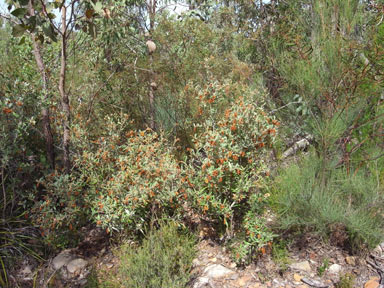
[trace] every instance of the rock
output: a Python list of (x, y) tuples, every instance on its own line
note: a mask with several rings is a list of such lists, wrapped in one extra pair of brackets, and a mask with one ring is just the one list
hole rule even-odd
[(290, 268), (296, 270), (302, 271), (309, 272), (311, 271), (311, 267), (308, 261), (304, 261), (302, 262), (294, 263), (290, 265)]
[(209, 263), (210, 262), (214, 263), (217, 262), (217, 258), (216, 257), (212, 257), (214, 258), (209, 259)]
[(350, 265), (355, 266), (356, 264), (356, 258), (352, 256), (347, 256), (345, 259), (346, 263)]
[(70, 252), (69, 250), (64, 250), (59, 254), (52, 260), (52, 264), (54, 268), (55, 269), (57, 270), (64, 266), (66, 266), (74, 257)]
[(214, 279), (223, 277), (228, 276), (235, 273), (235, 272), (219, 264), (213, 264), (208, 266), (204, 269), (204, 273), (206, 277), (212, 278)]
[(237, 285), (241, 287), (245, 287), (246, 284), (253, 279), (251, 275), (246, 275), (242, 276), (242, 277), (238, 279), (237, 284)]
[(209, 278), (207, 277), (201, 277), (197, 278), (193, 286), (193, 288), (200, 288), (211, 287), (210, 283), (209, 282)]
[(381, 244), (377, 246), (372, 252), (374, 255), (381, 256), (383, 253), (383, 249), (381, 245)]
[(196, 267), (200, 265), (200, 261), (196, 258), (194, 260), (193, 258), (192, 264), (195, 268)]
[(300, 282), (302, 278), (302, 276), (298, 274), (295, 273), (293, 276), (294, 281), (296, 282)]
[(368, 281), (364, 284), (364, 288), (378, 288), (380, 284), (379, 283), (377, 280), (373, 279), (372, 279)]
[(32, 270), (30, 266), (28, 265), (24, 267), (20, 272), (20, 274), (25, 275), (31, 274), (32, 272)]
[(85, 260), (81, 258), (78, 258), (71, 261), (67, 264), (67, 268), (68, 272), (73, 273), (77, 273), (81, 270), (87, 266), (88, 262)]
[(339, 273), (342, 269), (342, 266), (338, 264), (332, 264), (328, 269), (329, 272), (335, 274)]
[(113, 268), (114, 264), (112, 263), (108, 263), (107, 262), (106, 267), (109, 269)]
[(228, 266), (232, 269), (236, 268), (237, 264), (236, 266), (236, 263), (232, 263)]

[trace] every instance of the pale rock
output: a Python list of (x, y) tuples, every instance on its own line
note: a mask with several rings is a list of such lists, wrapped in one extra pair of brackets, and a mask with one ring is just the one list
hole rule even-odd
[(212, 278), (214, 279), (223, 277), (228, 276), (235, 273), (235, 272), (219, 264), (213, 264), (208, 266), (204, 269), (204, 273), (206, 277)]
[(237, 264), (236, 266), (236, 263), (232, 263), (228, 266), (233, 269), (236, 268)]
[(356, 264), (356, 258), (352, 256), (347, 256), (345, 259), (346, 263), (350, 265), (355, 266)]
[(193, 258), (192, 264), (195, 268), (196, 267), (200, 265), (200, 261), (196, 258), (194, 260)]
[(294, 263), (290, 265), (290, 268), (296, 270), (302, 271), (309, 272), (311, 271), (311, 267), (308, 261), (301, 261), (303, 262)]
[(69, 250), (64, 250), (59, 254), (52, 260), (52, 264), (54, 268), (55, 269), (57, 270), (64, 266), (66, 266), (74, 257), (70, 252)]
[(335, 274), (339, 273), (342, 269), (342, 266), (338, 264), (332, 264), (328, 269), (329, 272)]
[(197, 278), (193, 286), (193, 288), (200, 288), (211, 287), (210, 283), (209, 282), (210, 279), (207, 277), (201, 277)]
[(210, 262), (214, 263), (217, 262), (217, 258), (216, 257), (212, 257), (214, 258), (209, 259), (209, 263)]
[(383, 253), (383, 249), (381, 245), (382, 244), (378, 245), (372, 252), (374, 252), (372, 253), (378, 256), (381, 256)]
[(25, 275), (31, 274), (32, 272), (31, 267), (28, 265), (24, 267), (20, 272), (20, 274)]
[(242, 276), (242, 277), (238, 279), (237, 284), (237, 285), (241, 287), (245, 287), (246, 284), (253, 279), (251, 275), (246, 275)]
[(68, 272), (73, 273), (77, 273), (82, 269), (86, 267), (88, 263), (87, 261), (81, 258), (78, 258), (71, 261), (67, 264), (67, 268)]
[(378, 278), (374, 279), (376, 278), (372, 278), (372, 279), (368, 281), (364, 284), (364, 288), (378, 288), (380, 285), (377, 279)]
[(294, 281), (296, 282), (300, 282), (302, 278), (302, 276), (298, 274), (295, 273), (293, 276)]

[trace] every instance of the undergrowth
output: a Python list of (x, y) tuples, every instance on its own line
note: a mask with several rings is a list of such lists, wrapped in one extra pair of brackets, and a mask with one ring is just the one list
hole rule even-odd
[(192, 262), (196, 253), (194, 236), (184, 231), (179, 230), (176, 224), (164, 224), (158, 229), (148, 233), (141, 246), (137, 248), (130, 245), (125, 245), (121, 247), (119, 253), (120, 267), (116, 275), (110, 275), (109, 279), (103, 279), (95, 280), (96, 276), (94, 272), (91, 280), (88, 285), (88, 288), (101, 287), (119, 287), (140, 288), (144, 287), (159, 288), (169, 288), (184, 287), (190, 279), (190, 271), (192, 266)]
[(279, 216), (279, 221), (281, 228), (302, 231), (312, 231), (353, 252), (363, 247), (370, 248), (375, 247), (383, 238), (383, 213), (384, 201), (382, 188), (374, 175), (363, 169), (350, 174), (343, 169), (328, 167), (324, 182), (320, 183), (321, 162), (315, 155), (310, 155), (299, 162), (290, 166), (281, 172), (275, 180), (273, 201)]

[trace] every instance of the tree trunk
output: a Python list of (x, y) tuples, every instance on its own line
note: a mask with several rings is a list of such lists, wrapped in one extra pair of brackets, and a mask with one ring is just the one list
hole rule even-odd
[[(155, 88), (152, 84), (155, 80), (153, 69), (153, 57), (152, 53), (149, 53), (149, 63), (151, 72), (150, 73), (148, 87), (149, 85), (148, 99), (149, 97), (149, 125), (152, 130), (156, 130), (155, 113), (155, 106), (154, 108), (155, 102)], [(150, 39), (148, 40), (152, 40), (152, 34), (154, 29), (156, 12), (157, 0), (149, 0), (148, 8), (150, 21), (149, 35)]]
[(61, 10), (61, 16), (62, 24), (61, 22), (62, 27), (61, 32), (62, 39), (61, 46), (61, 64), (59, 84), (59, 89), (62, 101), (62, 108), (64, 112), (63, 127), (63, 135), (64, 165), (65, 173), (69, 174), (71, 166), (70, 155), (70, 112), (69, 99), (65, 89), (66, 77), (66, 66), (67, 62), (66, 45), (67, 37), (66, 8), (63, 3)]
[[(44, 102), (42, 106), (42, 112), (41, 110), (42, 117), (43, 131), (45, 139), (46, 145), (46, 151), (48, 160), (50, 164), (51, 169), (54, 170), (55, 168), (55, 152), (53, 143), (53, 136), (51, 128), (50, 119), (50, 112), (47, 103), (49, 101), (48, 86), (48, 76), (46, 73), (45, 65), (41, 53), (41, 49), (39, 43), (35, 39), (35, 34), (31, 32), (31, 36), (33, 45), (33, 52), (35, 57), (36, 63), (40, 73), (42, 81), (44, 97)], [(29, 12), (30, 16), (34, 16), (35, 12), (33, 6), (33, 0), (29, 0)]]

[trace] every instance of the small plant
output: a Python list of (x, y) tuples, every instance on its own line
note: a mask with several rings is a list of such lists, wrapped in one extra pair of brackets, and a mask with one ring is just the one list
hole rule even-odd
[(176, 224), (163, 224), (159, 230), (150, 232), (143, 242), (141, 247), (135, 249), (131, 246), (127, 246), (123, 248), (120, 256), (121, 262), (119, 276), (122, 284), (118, 287), (140, 288), (144, 287), (159, 288), (174, 288), (185, 287), (190, 278), (189, 272), (192, 266), (192, 261), (195, 256), (195, 239), (189, 234), (178, 230)]
[(266, 254), (267, 250), (271, 248), (274, 235), (265, 225), (265, 220), (261, 217), (254, 214), (251, 210), (245, 215), (242, 226), (245, 232), (239, 239), (239, 241), (235, 241), (235, 247), (232, 252), (237, 263), (248, 264), (254, 257), (260, 254), (262, 255)]
[(318, 276), (320, 276), (321, 277), (325, 272), (328, 268), (329, 266), (329, 260), (328, 258), (324, 258), (322, 264), (317, 268), (317, 272)]
[(353, 288), (354, 286), (355, 276), (349, 273), (347, 273), (341, 276), (339, 282), (334, 286), (337, 288)]
[(287, 249), (287, 245), (286, 241), (282, 240), (273, 243), (271, 252), (272, 254), (272, 258), (275, 263), (278, 264), (282, 273), (286, 271), (288, 267), (291, 262), (289, 258), (289, 254)]

